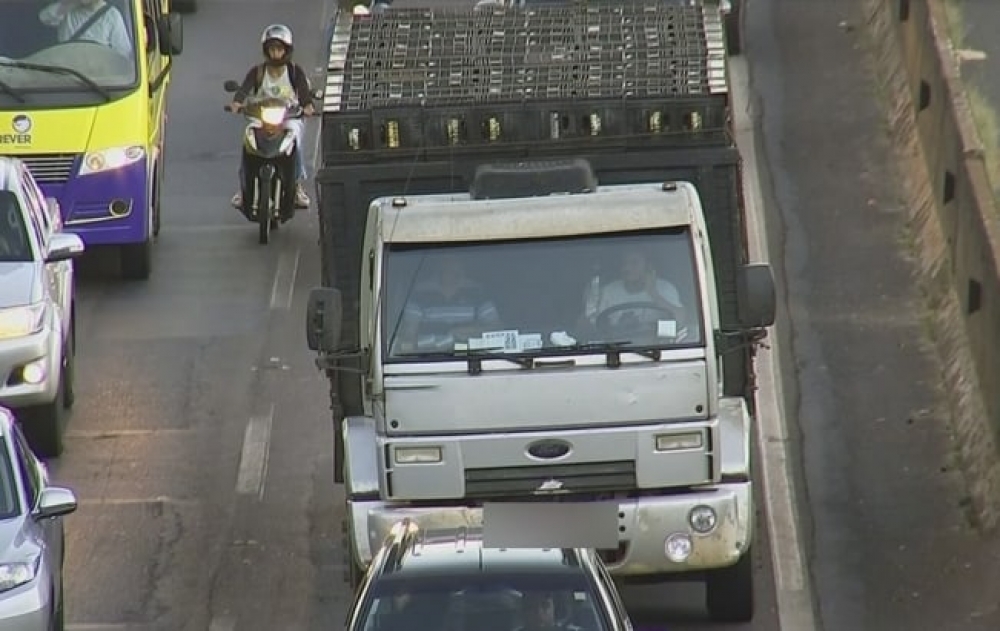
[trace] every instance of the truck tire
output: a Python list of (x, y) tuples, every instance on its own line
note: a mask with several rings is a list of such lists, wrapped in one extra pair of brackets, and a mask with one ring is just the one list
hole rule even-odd
[(754, 613), (753, 564), (752, 550), (748, 549), (735, 565), (710, 571), (706, 579), (706, 604), (710, 618), (714, 621), (731, 623), (748, 622), (752, 620)]

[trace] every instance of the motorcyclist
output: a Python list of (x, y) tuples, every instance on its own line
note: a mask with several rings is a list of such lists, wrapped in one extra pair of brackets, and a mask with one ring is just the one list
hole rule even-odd
[[(264, 63), (254, 65), (247, 73), (240, 88), (227, 108), (233, 112), (240, 112), (247, 96), (271, 96), (282, 97), (297, 101), (306, 116), (315, 115), (315, 109), (307, 75), (303, 68), (291, 60), (294, 48), (292, 31), (286, 26), (281, 24), (273, 24), (264, 29), (261, 38), (262, 51), (265, 59)], [(292, 130), (296, 137), (297, 145), (295, 170), (296, 174), (296, 188), (295, 203), (298, 208), (307, 208), (311, 203), (303, 187), (307, 176), (305, 165), (303, 136), (304, 124), (303, 119), (291, 118), (285, 121), (286, 127)], [(239, 209), (242, 205), (241, 187), (232, 199), (233, 206)]]

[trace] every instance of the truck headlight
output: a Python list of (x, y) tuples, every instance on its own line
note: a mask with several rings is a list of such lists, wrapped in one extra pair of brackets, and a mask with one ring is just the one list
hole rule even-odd
[(442, 451), (440, 447), (395, 447), (394, 452), (395, 462), (399, 464), (412, 464), (437, 463), (442, 461)]
[(688, 517), (689, 524), (694, 531), (702, 535), (707, 534), (713, 530), (717, 523), (717, 516), (714, 509), (705, 505), (698, 505), (691, 510)]
[(45, 303), (41, 302), (32, 305), (0, 309), (0, 339), (9, 339), (28, 336), (40, 332), (44, 325)]
[(40, 556), (34, 560), (27, 562), (17, 562), (0, 564), (0, 592), (5, 592), (25, 584), (33, 580), (36, 577)]
[(83, 175), (94, 174), (116, 170), (135, 163), (145, 158), (145, 149), (140, 146), (129, 146), (127, 147), (116, 147), (90, 152), (85, 155), (80, 167), (79, 174)]
[(699, 432), (690, 432), (688, 433), (666, 434), (657, 435), (655, 438), (656, 451), (672, 451), (694, 449), (699, 449), (703, 447), (703, 435)]

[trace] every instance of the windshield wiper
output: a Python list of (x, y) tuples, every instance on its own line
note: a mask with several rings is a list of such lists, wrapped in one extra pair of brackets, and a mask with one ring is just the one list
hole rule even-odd
[(661, 359), (662, 353), (660, 349), (631, 348), (625, 348), (632, 343), (630, 340), (616, 340), (614, 341), (602, 341), (583, 343), (579, 343), (574, 345), (563, 347), (563, 349), (589, 351), (601, 351), (606, 354), (607, 364), (609, 367), (618, 368), (621, 364), (620, 357), (622, 352), (636, 354), (658, 362)]
[(440, 359), (466, 359), (469, 373), (474, 375), (482, 372), (481, 361), (493, 359), (507, 361), (526, 369), (534, 368), (534, 361), (531, 357), (515, 356), (500, 351), (503, 347), (491, 348), (456, 350), (452, 352), (438, 352), (424, 353), (418, 352), (393, 354), (393, 358), (403, 358), (418, 357)]
[(482, 360), (486, 359), (505, 360), (520, 366), (525, 369), (532, 369), (534, 366), (534, 361), (532, 357), (516, 356), (501, 352), (503, 347), (493, 347), (489, 348), (484, 348), (461, 350), (454, 351), (455, 356), (466, 356), (469, 375), (479, 375), (482, 371)]
[(108, 103), (112, 98), (109, 92), (83, 73), (68, 67), (44, 64), (39, 64), (17, 61), (0, 61), (0, 66), (28, 70), (34, 70), (40, 72), (61, 75), (68, 75), (73, 77), (99, 95)]
[(26, 99), (21, 91), (13, 88), (8, 84), (0, 80), (0, 90), (12, 97), (20, 103), (25, 103)]

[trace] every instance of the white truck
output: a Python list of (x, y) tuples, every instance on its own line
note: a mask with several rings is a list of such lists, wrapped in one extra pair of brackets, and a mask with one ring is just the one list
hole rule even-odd
[[(723, 38), (717, 15), (696, 7), (663, 7), (653, 0), (572, 8), (400, 9), (370, 16), (339, 15), (334, 30), (323, 125), (324, 165), (318, 176), (323, 285), (311, 291), (306, 336), (331, 382), (338, 481), (346, 485), (345, 551), (350, 578), (354, 583), (394, 523), (407, 516), (426, 527), (482, 527), (501, 545), (511, 525), (553, 545), (596, 547), (614, 575), (623, 580), (705, 579), (709, 614), (716, 620), (741, 621), (753, 617), (752, 548), (755, 516), (752, 476), (753, 349), (774, 320), (775, 294), (770, 267), (746, 259), (738, 154), (731, 139)], [(581, 63), (562, 43), (591, 36), (605, 47), (627, 38), (637, 70), (609, 60), (605, 81), (567, 81), (546, 92), (541, 84)], [(593, 75), (601, 75), (601, 50), (591, 50)], [(475, 93), (484, 68), (494, 88)], [(624, 20), (643, 38), (622, 36)], [(501, 98), (521, 89), (521, 102)], [(529, 79), (539, 90), (524, 94)]]

